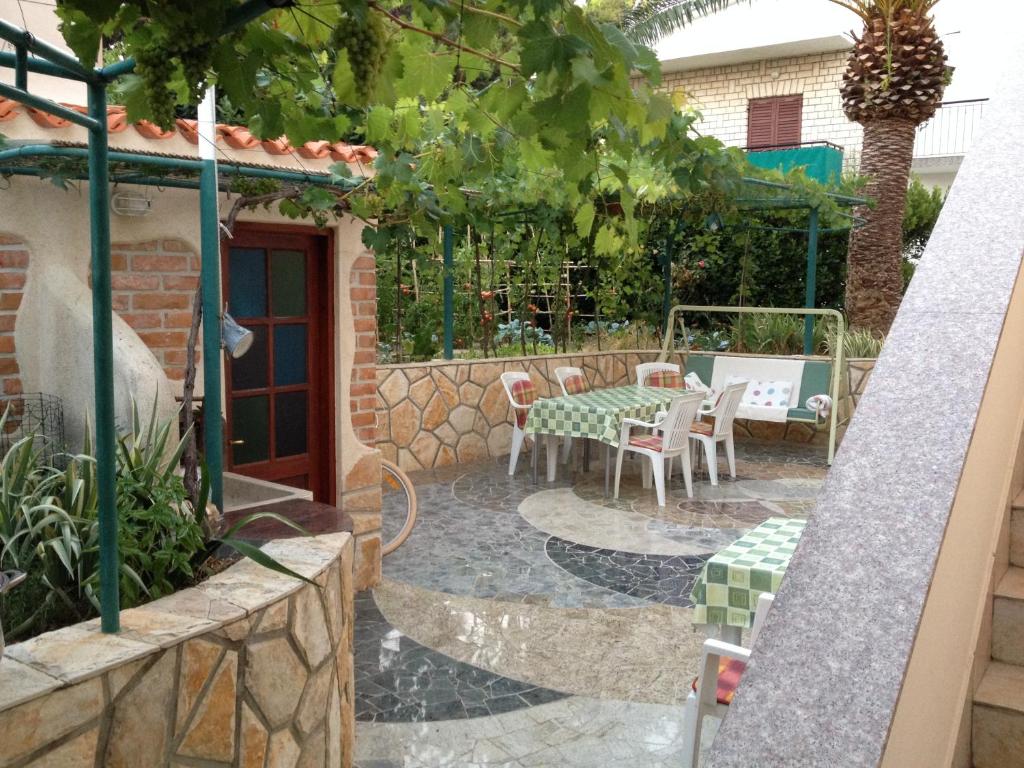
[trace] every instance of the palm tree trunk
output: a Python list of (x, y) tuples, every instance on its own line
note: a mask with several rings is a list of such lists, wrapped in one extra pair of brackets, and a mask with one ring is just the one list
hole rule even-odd
[(849, 242), (846, 296), (846, 310), (851, 327), (868, 330), (883, 335), (888, 332), (902, 299), (902, 225), (906, 203), (906, 194), (917, 126), (913, 120), (905, 118), (890, 118), (865, 122), (861, 165), (859, 172), (868, 179), (864, 197), (875, 201), (874, 208), (861, 207), (854, 212), (866, 220), (864, 226), (851, 230)]

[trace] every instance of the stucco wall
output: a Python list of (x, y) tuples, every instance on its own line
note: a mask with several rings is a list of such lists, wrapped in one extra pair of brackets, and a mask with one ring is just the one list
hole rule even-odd
[(196, 587), (121, 614), (122, 632), (104, 636), (96, 620), (52, 632), (8, 648), (0, 670), (0, 766), (82, 768), (179, 765), (231, 765), (243, 768), (284, 765), (351, 766), (353, 751), (354, 721), (352, 537), (347, 532), (308, 539), (281, 540), (267, 544), (267, 551), (315, 583), (307, 584), (244, 561)]
[[(419, 363), (378, 367), (378, 446), (384, 456), (407, 471), (444, 466), (507, 455), (510, 449), (512, 426), (510, 405), (500, 382), (500, 374), (507, 371), (528, 371), (541, 398), (561, 394), (553, 371), (560, 366), (581, 366), (592, 388), (620, 386), (635, 382), (635, 365), (658, 359), (659, 351), (616, 351), (599, 353)], [(826, 439), (827, 433), (802, 423), (774, 424), (737, 420), (736, 427), (739, 436), (807, 442)], [(874, 360), (851, 360), (849, 375), (840, 405), (840, 417), (852, 411), (869, 378)]]
[(688, 95), (690, 104), (704, 116), (699, 126), (702, 133), (713, 135), (728, 145), (745, 147), (747, 135), (747, 104), (749, 99), (773, 96), (803, 94), (802, 142), (829, 141), (844, 147), (844, 158), (848, 168), (858, 165), (863, 132), (859, 125), (848, 120), (843, 112), (839, 90), (847, 56), (847, 51), (835, 51), (794, 57), (773, 59), (724, 66), (665, 73), (662, 87), (670, 92), (681, 91)]
[[(93, 412), (92, 351), (92, 296), (88, 285), (90, 256), (87, 182), (63, 192), (44, 181), (14, 177), (2, 195), (0, 239), (15, 242), (28, 259), (24, 291), (15, 326), (16, 359), (25, 391), (40, 391), (59, 396), (63, 401), (66, 432), (72, 446), (80, 445), (86, 418)], [(361, 438), (352, 422), (353, 377), (373, 375), (356, 371), (374, 367), (373, 358), (356, 360), (356, 331), (350, 287), (360, 286), (358, 310), (362, 335), (375, 335), (375, 327), (367, 330), (366, 315), (374, 317), (375, 290), (365, 274), (374, 272), (373, 256), (361, 243), (362, 222), (345, 217), (329, 225), (334, 231), (335, 327), (335, 382), (336, 504), (352, 511), (356, 524), (356, 583), (360, 589), (379, 580), (379, 466), (376, 449)], [(116, 311), (113, 320), (115, 347), (115, 399), (119, 424), (129, 424), (131, 396), (144, 405), (159, 397), (161, 418), (172, 418), (177, 410), (173, 395), (180, 391), (180, 382), (169, 379), (164, 364), (174, 373), (175, 366), (165, 357), (170, 349), (154, 347), (164, 356), (159, 360), (134, 329)], [(139, 219), (111, 215), (112, 242), (138, 247), (171, 243), (192, 255), (199, 252), (198, 194), (185, 189), (152, 190), (152, 214)], [(288, 224), (296, 223), (272, 211), (259, 210), (241, 214), (240, 221)], [(221, 205), (224, 210), (231, 202), (222, 194)], [(196, 388), (202, 390), (202, 366)]]

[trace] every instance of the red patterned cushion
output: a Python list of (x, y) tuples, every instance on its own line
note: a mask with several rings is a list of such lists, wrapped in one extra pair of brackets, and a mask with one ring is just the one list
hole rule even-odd
[[(527, 379), (521, 379), (513, 382), (510, 387), (510, 391), (513, 401), (518, 405), (530, 406), (537, 400), (537, 392), (531, 380)], [(528, 409), (515, 409), (515, 416), (517, 424), (521, 430), (526, 424), (528, 413)]]
[(695, 421), (691, 426), (691, 432), (707, 436), (712, 436), (714, 431), (714, 422), (709, 422)]
[(684, 379), (680, 372), (667, 370), (657, 370), (649, 374), (647, 378), (647, 386), (654, 387), (677, 389), (684, 389)]
[[(746, 664), (740, 660), (722, 657), (719, 662), (718, 683), (716, 695), (718, 704), (730, 705), (732, 701)], [(693, 692), (697, 692), (698, 678), (694, 678), (692, 685)]]
[(658, 451), (662, 451), (662, 437), (654, 435), (638, 435), (630, 437), (629, 444), (638, 447)]
[(563, 384), (566, 392), (571, 395), (586, 393), (590, 390), (588, 382), (582, 375), (575, 374), (569, 376), (564, 380)]

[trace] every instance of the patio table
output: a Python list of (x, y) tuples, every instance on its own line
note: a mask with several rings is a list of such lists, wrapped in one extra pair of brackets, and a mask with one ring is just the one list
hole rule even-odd
[(723, 639), (738, 644), (741, 630), (751, 628), (759, 595), (764, 592), (776, 593), (806, 524), (806, 520), (774, 517), (764, 522), (709, 559), (692, 589), (691, 596), (694, 603), (693, 624), (716, 624), (721, 626)]
[(609, 479), (608, 451), (618, 445), (623, 420), (627, 418), (652, 421), (658, 411), (666, 410), (674, 397), (680, 395), (680, 390), (629, 385), (620, 387), (594, 390), (585, 393), (540, 399), (534, 402), (529, 411), (524, 431), (533, 434), (544, 434), (548, 436), (547, 465), (547, 479), (552, 482), (555, 478), (557, 455), (555, 448), (556, 438), (560, 436), (593, 439), (606, 445), (606, 493)]

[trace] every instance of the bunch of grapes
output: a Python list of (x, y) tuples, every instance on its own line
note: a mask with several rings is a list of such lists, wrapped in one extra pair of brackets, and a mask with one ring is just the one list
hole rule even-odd
[(336, 49), (343, 49), (347, 52), (354, 79), (357, 94), (363, 102), (368, 101), (373, 92), (383, 66), (388, 50), (388, 38), (383, 21), (379, 15), (368, 11), (362, 19), (358, 19), (349, 13), (341, 19), (333, 31), (333, 42)]
[(151, 42), (144, 47), (138, 47), (133, 51), (136, 62), (135, 72), (140, 76), (150, 105), (153, 122), (167, 130), (173, 128), (177, 96), (171, 84), (177, 73), (176, 64), (180, 64), (181, 70), (187, 89), (189, 103), (194, 104), (201, 100), (206, 89), (208, 73), (212, 65), (214, 46), (208, 35), (193, 27), (182, 27), (171, 30), (167, 36)]
[(150, 107), (150, 111), (153, 122), (165, 129), (169, 129), (175, 118), (176, 95), (169, 85), (174, 73), (174, 63), (163, 51), (154, 46), (135, 50), (135, 73), (142, 79), (143, 85)]

